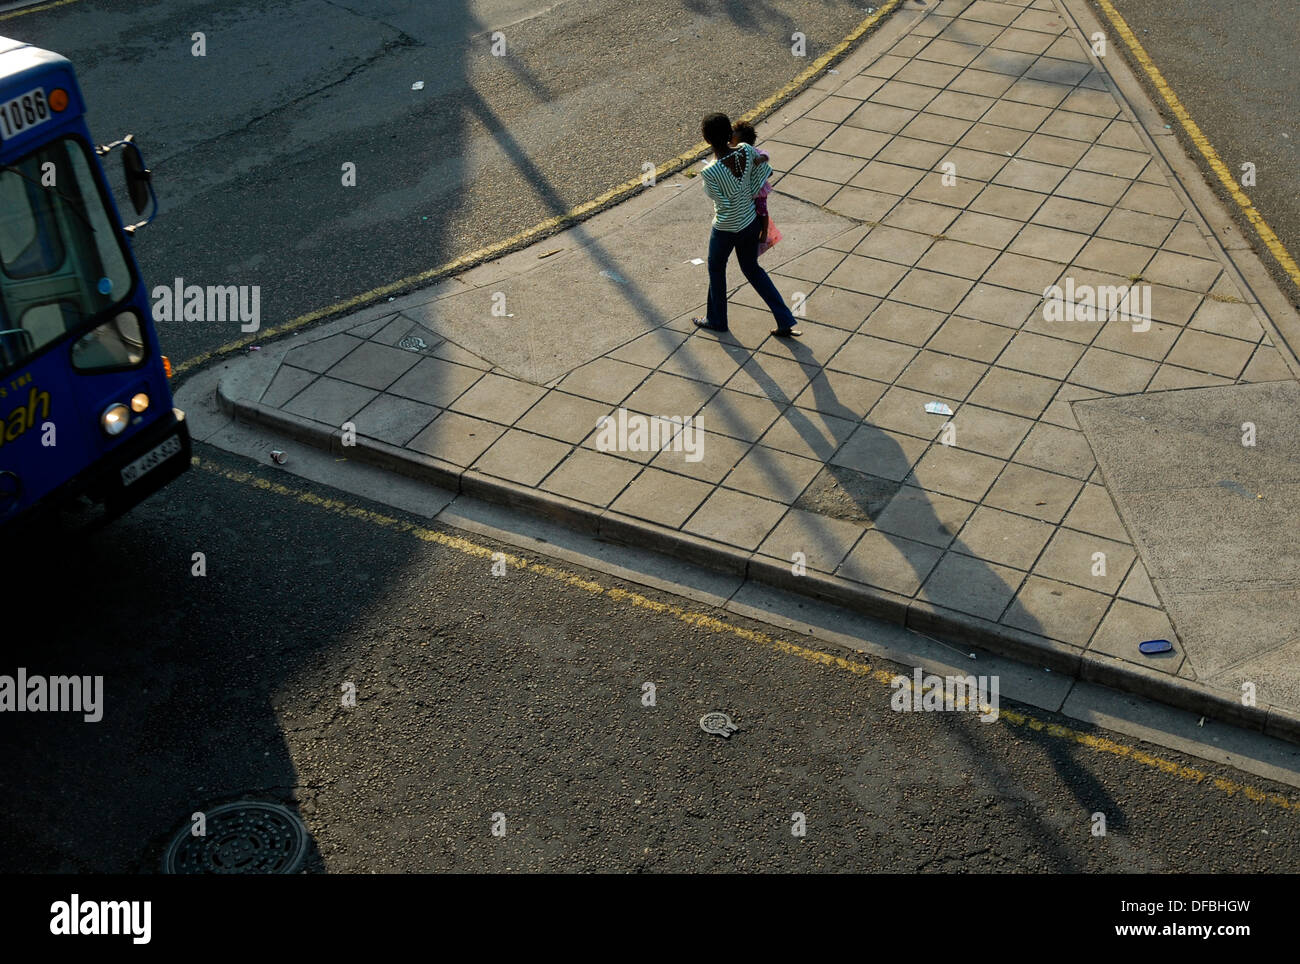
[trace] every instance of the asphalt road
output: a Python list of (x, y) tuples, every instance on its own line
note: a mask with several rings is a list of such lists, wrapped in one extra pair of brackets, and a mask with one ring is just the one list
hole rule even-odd
[[(965, 714), (895, 714), (885, 686), (527, 571), (492, 577), (486, 560), (199, 468), (104, 531), (10, 554), (5, 592), (8, 672), (104, 674), (105, 719), (93, 725), (60, 713), (0, 716), (0, 871), (153, 871), (168, 839), (195, 811), (232, 798), (277, 799), (297, 805), (313, 836), (312, 870), (491, 870), (1290, 871), (1298, 857), (1291, 812), (1023, 728), (981, 724)], [(534, 12), (527, 4), (446, 4), (436, 21), (403, 3), (262, 3), (142, 2), (67, 6), (0, 24), (0, 29), (72, 56), (90, 96), (92, 128), (103, 138), (133, 128), (144, 139), (164, 195), (164, 212), (137, 245), (147, 277), (261, 286), (268, 326), (471, 250), (581, 201), (694, 142), (697, 117), (706, 109), (743, 110), (796, 73), (758, 41), (808, 24), (811, 57), (862, 18), (848, 4), (679, 4), (677, 18), (630, 3), (569, 3), (503, 28), (519, 59), (500, 64), (472, 44), (438, 42), (453, 28), (470, 37)], [(239, 332), (175, 326), (163, 332), (175, 359), (230, 341)], [(726, 709), (742, 729), (728, 741), (701, 732), (697, 720), (709, 709)], [(202, 449), (204, 462), (280, 481), (280, 474)], [(1155, 754), (1236, 781), (1241, 774), (1162, 750)], [(207, 33), (208, 59), (189, 57), (190, 34)], [(358, 188), (340, 187), (342, 161), (358, 163)], [(340, 706), (342, 683), (356, 683), (358, 707)], [(1106, 813), (1109, 835), (1092, 837), (1091, 814)], [(794, 812), (807, 814), (807, 835), (790, 834)], [(656, 706), (641, 705), (644, 682), (657, 684)], [(194, 552), (205, 553), (207, 576), (191, 576)], [(489, 833), (494, 812), (506, 815), (506, 836)], [(1294, 792), (1251, 778), (1246, 782), (1291, 799)]]
[[(843, 0), (671, 0), (647, 4), (633, 0), (442, 0), (414, 3), (404, 0), (106, 0), (35, 12), (0, 23), (0, 32), (52, 49), (72, 59), (87, 97), (91, 130), (102, 141), (132, 130), (145, 149), (162, 202), (158, 220), (137, 235), (136, 252), (149, 284), (259, 285), (263, 329), (417, 273), (523, 231), (642, 174), (642, 163), (667, 161), (699, 141), (699, 119), (710, 110), (743, 113), (784, 85), (864, 19), (866, 3)], [(164, 348), (179, 362), (241, 337), (238, 322), (163, 324)], [(805, 33), (807, 57), (792, 57), (790, 35)], [(194, 33), (204, 33), (206, 56), (193, 56)], [(344, 187), (344, 164), (355, 164), (356, 187)], [(492, 34), (504, 35), (505, 56), (492, 55)]]
[[(1242, 188), (1294, 259), (1300, 259), (1300, 189), (1295, 176), (1300, 159), (1300, 73), (1295, 56), (1300, 39), (1299, 10), (1293, 0), (1241, 0), (1226, 6), (1195, 0), (1111, 0), (1114, 7), (1124, 17), (1165, 78), (1238, 181), (1242, 183), (1244, 162), (1256, 165), (1256, 185)], [(1282, 270), (1175, 119), (1166, 109), (1166, 118), (1263, 261), (1293, 303), (1300, 307), (1300, 289)], [(1158, 106), (1164, 105), (1117, 37), (1112, 39), (1115, 50), (1126, 56)], [(1098, 11), (1102, 23), (1109, 24), (1104, 14)]]
[[(8, 657), (32, 673), (105, 675), (104, 719), (93, 724), (65, 714), (6, 714), (0, 727), (0, 871), (153, 871), (169, 836), (210, 805), (243, 796), (296, 803), (314, 838), (311, 869), (339, 872), (471, 870), (674, 871), (1290, 871), (1300, 857), (1292, 812), (1019, 726), (981, 723), (967, 713), (894, 713), (890, 687), (531, 571), (491, 575), (491, 560), (384, 528), (343, 506), (334, 511), (219, 474), (229, 469), (312, 491), (276, 470), (205, 452), (205, 463), (102, 533), (37, 552), (6, 581), (7, 603), (32, 634), (7, 645)], [(728, 740), (701, 732), (699, 718), (714, 708), (728, 712), (741, 730)], [(1154, 755), (1237, 781), (1233, 771), (1156, 749)], [(608, 587), (618, 582), (556, 562), (558, 568)], [(356, 709), (340, 705), (344, 682), (356, 683)], [(191, 576), (193, 552), (206, 553), (207, 576)], [(1108, 835), (1091, 836), (1093, 813), (1107, 814)], [(1294, 792), (1251, 777), (1246, 782), (1291, 799)], [(505, 814), (505, 837), (491, 835), (491, 814)], [(806, 836), (791, 834), (794, 813), (806, 814)], [(729, 624), (783, 633), (718, 612)], [(655, 706), (641, 704), (646, 681), (656, 685)], [(630, 585), (653, 600), (682, 601)]]

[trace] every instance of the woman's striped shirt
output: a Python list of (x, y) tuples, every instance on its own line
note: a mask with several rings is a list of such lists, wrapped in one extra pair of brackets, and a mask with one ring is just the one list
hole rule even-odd
[(772, 173), (770, 165), (759, 157), (755, 148), (747, 144), (741, 144), (735, 151), (746, 159), (745, 171), (738, 179), (725, 164), (716, 159), (707, 164), (702, 171), (706, 192), (713, 202), (715, 213), (712, 225), (720, 230), (734, 232), (742, 230), (751, 224), (756, 216), (753, 200)]

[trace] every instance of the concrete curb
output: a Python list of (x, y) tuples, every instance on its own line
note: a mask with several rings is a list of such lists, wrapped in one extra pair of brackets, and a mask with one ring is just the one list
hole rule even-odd
[(342, 447), (341, 431), (262, 404), (237, 398), (228, 391), (230, 376), (218, 380), (217, 403), (229, 416), (278, 431), (304, 444), (432, 484), (452, 492), (529, 512), (606, 540), (644, 548), (779, 589), (831, 603), (929, 635), (1036, 666), (1073, 679), (1098, 684), (1300, 745), (1300, 713), (1272, 705), (1243, 706), (1235, 697), (1196, 682), (1146, 668), (929, 603), (812, 572), (796, 577), (787, 565), (752, 553), (501, 479), (385, 443), (359, 438), (355, 446)]

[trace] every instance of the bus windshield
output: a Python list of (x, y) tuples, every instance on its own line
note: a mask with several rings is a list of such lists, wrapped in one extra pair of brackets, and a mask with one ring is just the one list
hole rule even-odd
[(131, 264), (123, 249), (111, 207), (92, 171), (94, 163), (87, 146), (78, 138), (67, 136), (48, 142), (18, 162), (0, 166), (0, 373), (13, 369), (44, 348), (85, 327), (90, 320), (120, 304), (130, 292), (133, 280)]

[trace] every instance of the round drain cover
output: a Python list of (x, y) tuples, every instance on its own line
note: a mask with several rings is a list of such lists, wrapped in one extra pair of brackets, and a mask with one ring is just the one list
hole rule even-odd
[(308, 834), (300, 819), (288, 808), (279, 804), (251, 801), (222, 804), (204, 812), (206, 833), (200, 837), (193, 834), (193, 825), (187, 825), (172, 839), (164, 858), (162, 872), (172, 874), (292, 874), (301, 869), (307, 850)]

